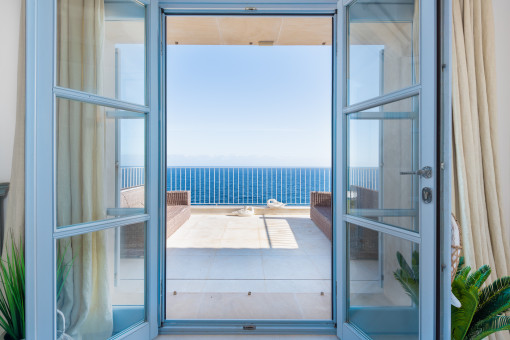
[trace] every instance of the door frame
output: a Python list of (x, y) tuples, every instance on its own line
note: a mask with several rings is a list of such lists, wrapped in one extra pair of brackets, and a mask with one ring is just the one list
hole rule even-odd
[[(377, 223), (364, 222), (371, 225), (371, 229), (402, 238), (418, 244), (420, 249), (420, 278), (429, 278), (428, 284), (420, 279), (420, 304), (419, 331), (420, 339), (432, 339), (436, 337), (440, 322), (438, 308), (440, 304), (446, 304), (444, 296), (439, 297), (438, 293), (443, 285), (439, 286), (439, 278), (444, 278), (445, 269), (442, 273), (439, 267), (439, 236), (447, 236), (441, 233), (439, 220), (440, 212), (439, 202), (443, 202), (446, 193), (440, 189), (440, 180), (445, 180), (439, 165), (439, 155), (450, 155), (442, 152), (444, 147), (439, 140), (440, 134), (437, 128), (441, 125), (438, 106), (440, 100), (438, 74), (429, 70), (438, 70), (438, 59), (439, 43), (438, 22), (439, 1), (420, 0), (420, 83), (349, 106), (347, 100), (348, 43), (346, 39), (349, 25), (347, 9), (356, 0), (339, 0), (338, 19), (338, 45), (341, 50), (342, 58), (340, 74), (345, 75), (338, 82), (338, 111), (337, 130), (342, 132), (337, 151), (336, 158), (341, 164), (340, 178), (336, 183), (336, 192), (342, 197), (337, 197), (335, 210), (342, 213), (337, 221), (337, 245), (345, 245), (344, 251), (339, 252), (337, 260), (337, 274), (340, 285), (338, 295), (338, 323), (337, 336), (346, 340), (364, 339), (368, 337), (348, 321), (348, 263), (349, 259), (348, 248), (347, 223), (355, 223), (363, 220), (347, 214), (343, 193), (347, 191), (347, 156), (344, 150), (347, 145), (347, 114), (418, 95), (420, 119), (420, 131), (433, 132), (433, 136), (425, 136), (421, 132), (419, 146), (420, 166), (433, 166), (433, 180), (420, 179), (419, 190), (424, 186), (432, 187), (433, 203), (425, 206), (420, 202), (420, 229), (418, 233), (394, 228), (387, 229)], [(428, 113), (434, 118), (425, 120), (420, 118)], [(423, 143), (433, 143), (432, 147), (422, 149)], [(433, 230), (425, 230), (425, 224), (434, 226)], [(449, 213), (449, 206), (444, 206), (443, 211)], [(425, 217), (429, 223), (423, 223)], [(426, 295), (434, 298), (425, 299)]]
[[(52, 339), (56, 334), (56, 290), (55, 286), (56, 258), (56, 241), (61, 238), (125, 225), (129, 223), (146, 222), (146, 244), (157, 244), (159, 221), (157, 217), (159, 180), (157, 167), (148, 164), (159, 164), (159, 92), (150, 90), (159, 88), (159, 62), (158, 58), (159, 26), (158, 0), (135, 0), (140, 4), (145, 6), (146, 40), (146, 87), (147, 103), (143, 105), (133, 104), (114, 99), (56, 86), (56, 44), (57, 0), (26, 0), (26, 56), (25, 173), (25, 264), (26, 268), (25, 293), (25, 319), (27, 339)], [(84, 226), (73, 226), (57, 230), (55, 220), (55, 185), (56, 181), (55, 168), (55, 105), (57, 97), (143, 113), (147, 114), (146, 123), (146, 163), (147, 167), (146, 186), (146, 213), (137, 216), (88, 223)], [(145, 320), (131, 326), (112, 337), (126, 339), (155, 338), (158, 334), (158, 266), (158, 253), (156, 247), (146, 247)]]
[[(161, 122), (164, 139), (160, 141), (161, 156), (166, 155), (166, 53), (165, 18), (172, 15), (193, 16), (201, 15), (222, 16), (226, 15), (239, 16), (326, 16), (332, 18), (332, 105), (332, 169), (334, 169), (334, 157), (336, 146), (334, 125), (336, 113), (337, 43), (337, 17), (336, 8), (337, 4), (335, 0), (329, 0), (319, 3), (303, 1), (280, 1), (276, 5), (275, 1), (259, 1), (255, 4), (250, 3), (250, 9), (236, 1), (227, 0), (220, 2), (211, 0), (206, 1), (187, 3), (160, 2), (161, 28), (161, 44), (162, 48), (160, 62), (161, 80)], [(159, 319), (160, 325), (159, 334), (288, 334), (292, 335), (305, 334), (317, 334), (332, 335), (336, 334), (337, 305), (336, 278), (336, 248), (333, 242), (332, 253), (332, 320), (221, 320), (165, 320), (165, 312), (166, 306), (165, 295), (166, 283), (164, 279), (165, 275), (166, 244), (165, 239), (165, 202), (163, 198), (160, 202), (161, 217), (160, 232), (161, 237), (159, 245), (161, 283), (159, 296), (160, 300)], [(162, 161), (160, 165), (160, 175), (164, 181), (162, 186), (161, 195), (165, 195), (166, 185), (166, 157), (162, 157)], [(256, 330), (245, 330), (242, 326), (256, 325)], [(333, 171), (332, 180), (335, 184), (335, 176)], [(333, 240), (335, 239), (335, 228), (333, 228)], [(337, 212), (333, 211), (333, 220)], [(335, 196), (333, 189), (333, 201)]]
[[(47, 339), (53, 336), (55, 322), (54, 313), (48, 313), (48, 306), (54, 307), (54, 279), (46, 275), (54, 270), (55, 251), (52, 225), (44, 224), (52, 219), (53, 205), (47, 197), (52, 197), (54, 176), (45, 165), (53, 156), (50, 150), (36, 147), (51, 140), (54, 127), (48, 115), (53, 109), (54, 50), (45, 47), (54, 44), (47, 39), (54, 34), (55, 0), (26, 0), (26, 77), (25, 162), (25, 235), (26, 293), (26, 339)], [(147, 197), (149, 207), (147, 213), (150, 217), (147, 238), (147, 242), (160, 246), (147, 248), (147, 321), (121, 336), (144, 335), (153, 338), (158, 335), (177, 332), (206, 333), (213, 331), (219, 334), (239, 332), (239, 324), (226, 324), (215, 327), (189, 329), (189, 325), (183, 325), (181, 330), (163, 322), (165, 315), (161, 314), (164, 298), (164, 257), (162, 240), (164, 233), (164, 191), (159, 189), (164, 187), (165, 179), (166, 155), (165, 92), (163, 11), (169, 10), (176, 14), (189, 12), (206, 13), (218, 8), (219, 1), (211, 0), (170, 1), (138, 0), (147, 5), (148, 28), (147, 33), (148, 50), (146, 59), (150, 64), (147, 70), (147, 81), (150, 109), (153, 113), (148, 120), (148, 127), (151, 131), (147, 158), (160, 166), (151, 166), (148, 185), (153, 194)], [(442, 113), (438, 120), (438, 159), (436, 163), (441, 165), (441, 175), (437, 174), (436, 196), (439, 200), (437, 215), (440, 228), (434, 241), (437, 246), (434, 274), (436, 278), (435, 303), (437, 336), (447, 338), (450, 334), (450, 233), (451, 127), (451, 5), (449, 1), (439, 0), (434, 1), (422, 0), (429, 7), (434, 7), (436, 12), (441, 8), (441, 16), (431, 32), (427, 33), (427, 39), (437, 39), (441, 41), (440, 58), (443, 67), (434, 66), (437, 73), (431, 72), (421, 75), (440, 79), (441, 83), (436, 94), (438, 112)], [(258, 8), (259, 13), (275, 11), (281, 14), (298, 14), (307, 11), (313, 15), (336, 10), (336, 0), (323, 0), (319, 3), (308, 0), (259, 0), (251, 5)], [(342, 326), (335, 330), (335, 324), (324, 325), (284, 323), (268, 323), (259, 329), (259, 333), (314, 334), (337, 334), (342, 337)], [(346, 321), (345, 305), (347, 296), (344, 284), (337, 288), (336, 281), (346, 277), (346, 269), (341, 260), (345, 254), (336, 251), (336, 246), (333, 250), (336, 263), (334, 270), (334, 308), (339, 325)], [(338, 69), (345, 70), (345, 57), (342, 64), (337, 65), (337, 58), (333, 58), (333, 84), (335, 91), (333, 97), (333, 128), (343, 133), (345, 123), (343, 117), (338, 118), (334, 111), (343, 112), (342, 94), (345, 85), (337, 79)], [(345, 211), (342, 192), (344, 188), (343, 177), (333, 174), (334, 224), (338, 226)], [(345, 13), (340, 9), (336, 17), (333, 44), (335, 57), (343, 45), (342, 31), (345, 27)], [(245, 14), (245, 4), (237, 0), (222, 0), (221, 5), (222, 14)], [(343, 162), (342, 137), (333, 132), (333, 168), (338, 168), (337, 162)], [(345, 235), (334, 228), (334, 238), (337, 245), (346, 244)], [(353, 0), (338, 0), (339, 8)]]

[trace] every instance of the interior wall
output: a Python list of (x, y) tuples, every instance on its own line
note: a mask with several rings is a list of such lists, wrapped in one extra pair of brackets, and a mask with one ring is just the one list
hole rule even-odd
[(508, 102), (508, 98), (510, 93), (510, 84), (508, 80), (510, 76), (510, 64), (507, 59), (510, 54), (510, 45), (508, 41), (508, 32), (510, 32), (510, 22), (507, 17), (510, 12), (510, 1), (506, 0), (493, 0), (494, 13), (495, 17), (495, 39), (496, 57), (498, 109), (499, 145), (500, 173), (503, 215), (505, 226), (510, 230), (510, 193), (510, 153), (509, 149), (510, 143), (510, 106)]
[(0, 13), (0, 44), (1, 48), (0, 59), (0, 156), (0, 182), (10, 182), (15, 125), (17, 94), (17, 83), (19, 36), (21, 1), (3, 1)]

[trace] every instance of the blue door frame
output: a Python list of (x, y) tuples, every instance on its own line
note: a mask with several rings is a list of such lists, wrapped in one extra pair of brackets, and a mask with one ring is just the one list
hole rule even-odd
[[(164, 319), (166, 305), (165, 298), (165, 280), (161, 278), (160, 305), (159, 313), (161, 322), (160, 334), (296, 334), (332, 335), (337, 334), (336, 326), (337, 308), (336, 279), (336, 247), (333, 241), (332, 282), (332, 320), (168, 320)], [(161, 3), (162, 12), (161, 17), (162, 27), (161, 46), (165, 46), (165, 18), (170, 15), (212, 15), (216, 16), (223, 15), (278, 16), (327, 16), (332, 18), (332, 34), (333, 38), (332, 51), (332, 80), (332, 110), (333, 156), (336, 146), (334, 140), (336, 113), (336, 87), (337, 69), (336, 65), (337, 55), (336, 34), (337, 30), (336, 17), (336, 2), (332, 1), (314, 4), (300, 3), (291, 3), (280, 5), (274, 5), (269, 1), (260, 4), (249, 8), (241, 7), (233, 2), (226, 1), (220, 8), (212, 2), (205, 2), (183, 5), (179, 3)], [(161, 229), (160, 248), (160, 275), (165, 275), (165, 231)], [(165, 106), (165, 85), (163, 80), (161, 84), (162, 108), (161, 125), (166, 127)], [(163, 79), (166, 66), (166, 48), (161, 51), (160, 69)], [(166, 161), (164, 157), (160, 167), (160, 177), (165, 180), (166, 173)], [(160, 146), (163, 151), (161, 155), (166, 155), (166, 137)], [(160, 210), (164, 212), (165, 201), (161, 200)], [(335, 240), (336, 228), (333, 228), (333, 240)], [(245, 328), (245, 326), (255, 326), (255, 329), (251, 328)], [(335, 220), (336, 212), (334, 208), (333, 216)], [(164, 216), (161, 225), (164, 229)], [(333, 183), (337, 180), (333, 174)], [(167, 188), (164, 184), (161, 188)]]
[[(337, 251), (338, 245), (346, 244), (344, 236), (333, 227), (333, 259), (332, 320), (313, 321), (309, 320), (174, 320), (164, 320), (165, 265), (164, 242), (165, 200), (166, 160), (165, 73), (165, 17), (172, 14), (187, 15), (209, 14), (218, 15), (329, 15), (333, 17), (333, 118), (333, 169), (343, 167), (343, 126), (341, 95), (344, 85), (339, 79), (339, 70), (345, 69), (345, 58), (342, 54), (343, 39), (339, 33), (346, 19), (342, 7), (353, 0), (323, 0), (319, 2), (294, 0), (260, 0), (249, 4), (234, 0), (172, 1), (138, 0), (147, 6), (147, 92), (150, 115), (147, 126), (150, 138), (147, 147), (147, 159), (153, 166), (149, 167), (148, 182), (147, 213), (143, 218), (148, 224), (147, 244), (159, 247), (147, 247), (147, 270), (146, 321), (121, 334), (117, 338), (154, 338), (159, 334), (193, 333), (198, 334), (341, 334), (336, 326), (346, 320), (344, 307), (347, 296), (346, 286), (336, 282), (347, 274), (342, 261), (346, 257), (345, 250)], [(54, 87), (55, 50), (47, 47), (54, 45), (54, 36), (56, 0), (26, 0), (26, 129), (25, 143), (26, 191), (25, 215), (26, 281), (26, 311), (27, 339), (50, 339), (55, 332), (55, 293), (54, 276), (47, 274), (55, 271), (55, 242), (62, 232), (55, 236), (53, 227), (54, 211), (54, 175), (52, 169), (53, 149), (42, 146), (54, 140), (54, 127), (49, 112), (53, 112), (55, 94), (74, 97), (80, 94)], [(436, 326), (439, 330), (436, 334), (445, 339), (449, 337), (450, 291), (450, 235), (449, 220), (450, 216), (451, 94), (451, 3), (447, 1), (421, 1), (434, 4), (440, 15), (430, 25), (439, 31), (436, 37), (428, 35), (429, 39), (441, 38), (438, 61), (442, 70), (437, 72), (440, 84), (438, 91), (439, 100), (438, 161), (440, 168), (437, 186), (439, 230), (437, 256)], [(344, 175), (333, 173), (334, 226), (341, 225), (345, 206), (342, 194)], [(78, 99), (99, 102), (101, 98), (89, 96)], [(258, 326), (254, 331), (242, 330), (246, 324)], [(102, 103), (115, 105), (115, 101)], [(134, 111), (147, 109), (134, 107)]]

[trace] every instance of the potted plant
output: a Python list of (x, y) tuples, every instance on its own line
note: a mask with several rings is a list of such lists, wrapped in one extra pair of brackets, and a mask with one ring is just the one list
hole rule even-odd
[(0, 261), (0, 326), (6, 333), (3, 339), (10, 340), (17, 340), (25, 338), (25, 311), (24, 307), (25, 291), (25, 265), (24, 254), (16, 244), (11, 235), (11, 252), (5, 255), (5, 260)]
[(510, 330), (510, 317), (503, 314), (510, 309), (510, 276), (503, 277), (496, 280), (492, 283), (482, 288), (483, 285), (491, 273), (491, 268), (486, 264), (470, 275), (471, 268), (467, 267), (463, 268), (462, 260), (452, 284), (452, 291), (462, 305), (459, 308), (452, 306), (451, 332), (453, 340), (479, 340), (483, 339), (491, 334), (501, 331)]
[[(462, 256), (452, 284), (452, 293), (460, 303), (460, 307), (451, 306), (451, 340), (481, 340), (493, 333), (501, 331), (510, 330), (510, 317), (503, 314), (510, 310), (510, 276), (499, 278), (489, 285), (482, 287), (492, 271), (486, 264), (470, 275), (471, 268), (463, 266), (464, 260)], [(418, 252), (413, 252), (411, 267), (399, 251), (396, 256), (400, 267), (394, 273), (394, 277), (398, 281), (414, 303), (418, 306), (419, 300), (419, 256)]]
[[(5, 259), (0, 261), (0, 327), (5, 331), (4, 340), (21, 340), (25, 338), (25, 264), (24, 253), (16, 243), (11, 235), (10, 253), (5, 254)], [(57, 300), (71, 268), (73, 260), (69, 263), (65, 263), (64, 259), (69, 245), (66, 245), (62, 254), (58, 256), (57, 271)]]

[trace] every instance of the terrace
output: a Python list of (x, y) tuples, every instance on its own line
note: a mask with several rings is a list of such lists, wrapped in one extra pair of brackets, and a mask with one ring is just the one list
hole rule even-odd
[[(310, 219), (311, 193), (315, 191), (331, 191), (330, 168), (187, 168), (168, 168), (168, 193), (189, 191), (190, 217), (167, 234), (166, 246), (166, 315), (168, 319), (330, 319), (332, 315), (332, 245), (329, 237)], [(359, 247), (358, 253), (351, 257), (351, 302), (361, 306), (367, 302), (388, 306), (396, 303), (386, 297), (382, 282), (383, 267), (378, 257), (377, 248)], [(123, 196), (126, 206), (137, 207), (136, 202), (143, 202), (143, 171), (137, 168), (122, 168)], [(379, 176), (377, 168), (353, 168), (349, 174), (354, 187), (376, 192)], [(129, 287), (142, 278), (130, 275), (143, 259), (128, 259), (119, 255), (120, 285)], [(244, 205), (255, 206), (254, 216), (240, 217), (234, 212)], [(288, 204), (280, 208), (268, 208), (264, 203), (270, 196)], [(123, 294), (117, 299), (122, 305), (130, 302)], [(167, 224), (173, 218), (168, 215)], [(138, 299), (143, 298), (140, 289)]]

